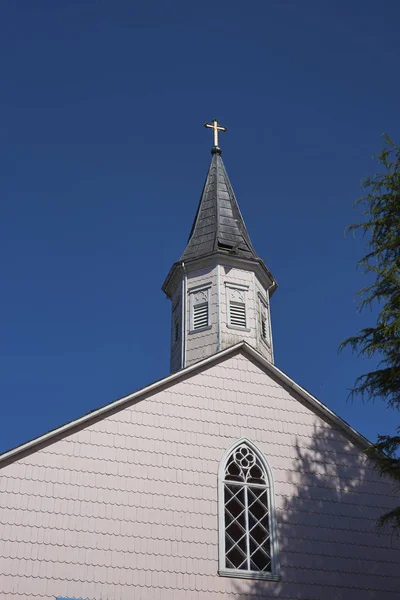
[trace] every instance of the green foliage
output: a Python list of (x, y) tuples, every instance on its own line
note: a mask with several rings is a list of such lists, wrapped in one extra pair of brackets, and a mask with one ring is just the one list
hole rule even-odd
[[(367, 193), (356, 201), (356, 206), (361, 207), (364, 220), (348, 227), (350, 231), (360, 230), (367, 239), (367, 254), (358, 262), (364, 273), (373, 277), (373, 282), (359, 291), (359, 310), (376, 304), (380, 310), (375, 326), (362, 329), (358, 334), (349, 338), (340, 344), (340, 350), (348, 346), (362, 358), (379, 357), (379, 362), (376, 369), (358, 377), (351, 392), (352, 396), (358, 395), (366, 399), (382, 399), (395, 409), (400, 409), (400, 149), (385, 133), (383, 150), (376, 156), (382, 172), (366, 179), (362, 187)], [(368, 452), (382, 474), (393, 476), (400, 483), (400, 425), (395, 436), (379, 436), (377, 442)], [(382, 516), (379, 525), (389, 525), (400, 531), (400, 507)]]

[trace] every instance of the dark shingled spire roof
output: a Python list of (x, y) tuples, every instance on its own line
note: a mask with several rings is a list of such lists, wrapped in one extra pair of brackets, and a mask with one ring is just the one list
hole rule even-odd
[(182, 261), (192, 260), (220, 250), (242, 258), (259, 260), (257, 255), (252, 245), (235, 196), (221, 157), (221, 150), (215, 146), (212, 151), (212, 159), (187, 245), (180, 259)]

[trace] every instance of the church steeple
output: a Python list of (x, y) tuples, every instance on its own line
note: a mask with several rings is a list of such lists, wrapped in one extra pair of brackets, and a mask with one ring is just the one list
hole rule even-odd
[(214, 120), (212, 124), (204, 125), (214, 130), (214, 143), (211, 162), (187, 244), (178, 262), (174, 263), (163, 285), (163, 290), (172, 301), (171, 370), (175, 371), (243, 340), (254, 346), (272, 362), (273, 356), (269, 304), (269, 300), (277, 285), (269, 270), (254, 250), (230, 182), (223, 163), (218, 142), (218, 131), (227, 131)]
[(190, 260), (213, 252), (226, 251), (236, 256), (249, 259), (258, 259), (257, 255), (252, 245), (235, 196), (223, 163), (220, 149), (214, 147), (212, 151), (212, 158), (211, 163), (200, 200), (187, 245), (180, 260)]

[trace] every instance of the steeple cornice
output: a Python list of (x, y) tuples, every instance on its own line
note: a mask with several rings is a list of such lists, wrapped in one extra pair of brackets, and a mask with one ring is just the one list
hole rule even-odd
[(222, 265), (230, 267), (245, 268), (258, 274), (259, 278), (263, 283), (265, 288), (269, 290), (269, 295), (271, 298), (278, 286), (278, 284), (270, 271), (261, 258), (253, 259), (246, 259), (235, 256), (226, 251), (219, 250), (200, 257), (185, 261), (180, 260), (175, 262), (172, 266), (161, 288), (167, 296), (171, 298), (171, 291), (175, 286), (176, 282), (174, 282), (175, 277), (180, 278), (182, 270), (189, 272), (193, 270), (208, 266), (217, 262)]

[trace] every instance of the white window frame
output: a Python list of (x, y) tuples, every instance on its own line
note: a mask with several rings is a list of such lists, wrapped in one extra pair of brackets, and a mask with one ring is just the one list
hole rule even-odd
[[(271, 334), (270, 321), (269, 306), (269, 302), (263, 297), (261, 293), (258, 293), (259, 303), (260, 332), (260, 338), (265, 345), (270, 349), (271, 347)], [(263, 337), (262, 330), (263, 313), (264, 311), (266, 322), (266, 338)]]
[[(249, 286), (245, 285), (231, 283), (225, 282), (226, 301), (227, 307), (227, 327), (231, 329), (242, 331), (250, 331), (250, 328), (248, 326), (249, 317), (248, 312), (248, 303), (247, 298), (248, 294)], [(231, 301), (235, 302), (235, 300), (232, 300), (233, 291), (242, 292), (245, 315), (246, 324), (244, 327), (233, 324), (231, 324), (231, 310), (230, 312)]]
[[(189, 294), (189, 309), (190, 313), (189, 320), (189, 333), (192, 334), (198, 333), (206, 330), (211, 329), (211, 323), (210, 296), (211, 284), (210, 283), (191, 288), (188, 290)], [(200, 328), (194, 329), (194, 307), (207, 301), (208, 309), (208, 314), (207, 325)], [(199, 301), (200, 297), (206, 298), (206, 300)]]
[[(225, 452), (220, 462), (218, 473), (218, 520), (219, 542), (219, 567), (218, 574), (221, 576), (276, 581), (280, 581), (280, 575), (279, 552), (277, 534), (277, 526), (275, 506), (275, 498), (273, 476), (267, 460), (261, 452), (251, 441), (246, 438), (241, 438), (233, 443)], [(271, 571), (267, 572), (228, 568), (225, 566), (226, 562), (225, 549), (225, 497), (224, 493), (225, 477), (225, 473), (227, 462), (235, 449), (244, 444), (253, 452), (263, 465), (268, 479), (267, 486), (269, 514), (271, 561)]]

